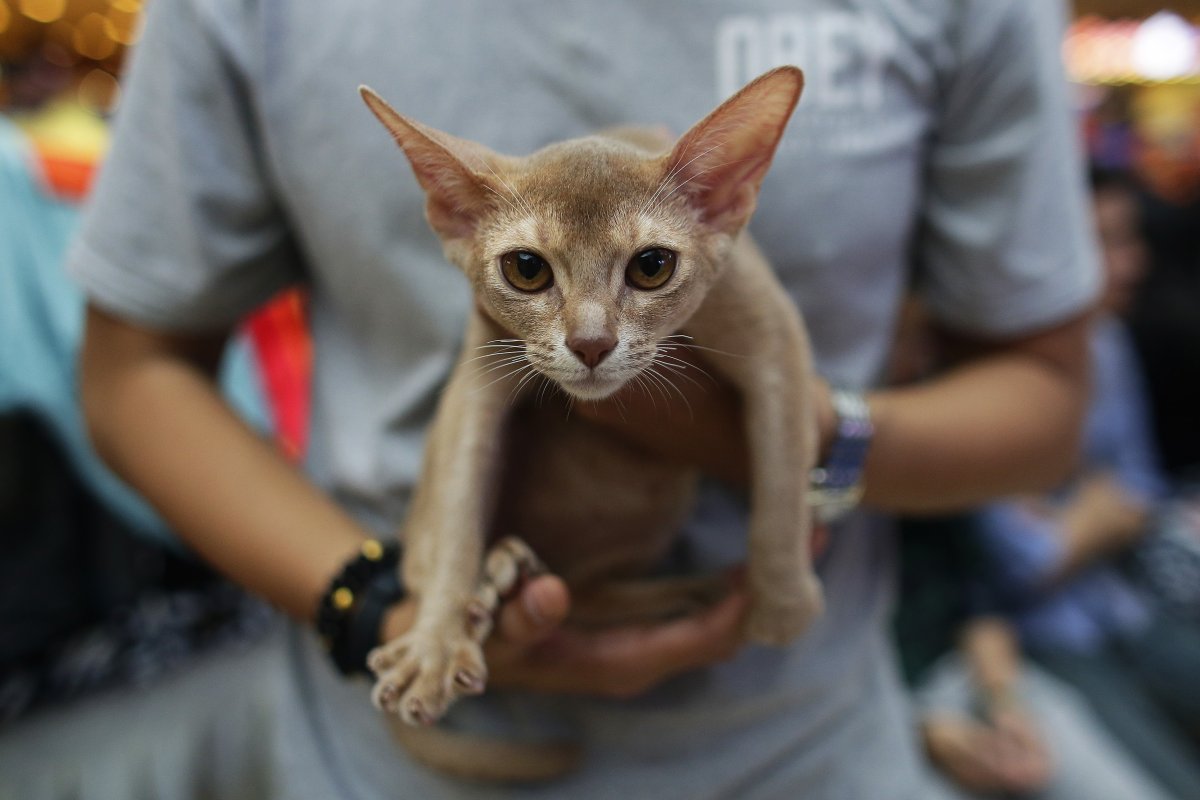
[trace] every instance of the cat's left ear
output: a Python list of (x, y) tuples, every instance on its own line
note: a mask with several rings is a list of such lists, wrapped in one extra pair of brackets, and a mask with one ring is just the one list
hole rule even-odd
[(748, 222), (755, 207), (759, 188), (769, 168), (779, 141), (802, 92), (804, 81), (801, 70), (793, 66), (785, 66), (765, 73), (743, 88), (683, 135), (665, 159), (665, 175), (700, 213), (701, 219), (715, 230), (734, 234)]
[(494, 171), (499, 157), (481, 145), (455, 137), (402, 116), (370, 88), (360, 85), (359, 91), (366, 104), (392, 135), (407, 157), (418, 181), (427, 194), (426, 214), (432, 227), (445, 238), (461, 238), (471, 235), (481, 217), (492, 209), (495, 194), (483, 177), (476, 172), (477, 167)]

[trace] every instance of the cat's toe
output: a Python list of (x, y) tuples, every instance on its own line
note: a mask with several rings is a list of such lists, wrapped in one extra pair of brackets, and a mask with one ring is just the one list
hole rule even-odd
[(428, 725), (437, 721), (457, 698), (482, 693), (486, 685), (487, 671), (480, 646), (466, 637), (410, 637), (405, 649), (396, 665), (381, 675), (374, 694), (377, 706), (400, 717), (405, 722), (412, 725)]

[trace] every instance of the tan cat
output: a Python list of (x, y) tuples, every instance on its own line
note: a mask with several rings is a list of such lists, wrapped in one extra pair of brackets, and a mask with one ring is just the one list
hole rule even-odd
[[(676, 581), (659, 590), (634, 583), (663, 558), (689, 509), (696, 475), (674, 463), (649, 459), (602, 429), (567, 413), (563, 401), (533, 402), (544, 377), (575, 399), (600, 400), (637, 381), (667, 393), (666, 381), (682, 368), (671, 350), (690, 341), (732, 355), (712, 357), (712, 367), (740, 392), (750, 459), (751, 518), (747, 576), (752, 602), (745, 631), (749, 641), (783, 645), (798, 636), (822, 609), (821, 589), (810, 563), (806, 480), (816, 452), (815, 411), (809, 401), (811, 358), (800, 315), (744, 229), (804, 81), (798, 68), (784, 67), (760, 76), (670, 146), (647, 132), (627, 131), (561, 142), (523, 158), (504, 156), (404, 118), (366, 87), (361, 95), (401, 146), (427, 196), (427, 216), (449, 259), (465, 271), (477, 298), (459, 361), (440, 401), (428, 441), (422, 477), (404, 528), (404, 580), (420, 604), (411, 631), (372, 652), (376, 704), (411, 724), (432, 724), (458, 696), (482, 692), (488, 674), (481, 648), (496, 601), (535, 560), (519, 542), (506, 538), (484, 559), (490, 543), (515, 533), (572, 588), (573, 614), (592, 623), (637, 619), (680, 611), (705, 581)], [(465, 765), (436, 731), (401, 736), (420, 757), (445, 768), (490, 778), (539, 777), (537, 764), (521, 772), (512, 753), (469, 756)], [(562, 767), (545, 762), (546, 775)]]

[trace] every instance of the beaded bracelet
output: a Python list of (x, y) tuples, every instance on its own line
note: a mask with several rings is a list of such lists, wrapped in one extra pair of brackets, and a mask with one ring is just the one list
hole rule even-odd
[(359, 554), (349, 561), (332, 581), (321, 599), (316, 616), (316, 628), (322, 642), (338, 669), (345, 675), (368, 674), (366, 659), (369, 651), (379, 643), (379, 629), (384, 615), (389, 607), (403, 598), (406, 593), (398, 574), (400, 547), (398, 543), (367, 539), (362, 543)]

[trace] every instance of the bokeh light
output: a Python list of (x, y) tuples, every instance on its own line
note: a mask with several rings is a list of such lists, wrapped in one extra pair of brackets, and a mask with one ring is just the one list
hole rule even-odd
[(61, 18), (66, 8), (66, 0), (19, 0), (19, 10), (23, 15), (36, 22), (49, 23)]

